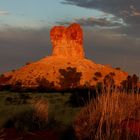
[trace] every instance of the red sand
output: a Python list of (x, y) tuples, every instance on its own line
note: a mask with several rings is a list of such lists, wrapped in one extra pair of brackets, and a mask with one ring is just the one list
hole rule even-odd
[(3, 137), (2, 136), (3, 140), (18, 140), (16, 139), (25, 140), (59, 140), (58, 135), (53, 131), (49, 130), (45, 131), (47, 130), (39, 131), (35, 131), (31, 133), (26, 133), (22, 134), (17, 132), (15, 128), (6, 128), (5, 130), (4, 128)]
[(133, 134), (137, 135), (140, 139), (140, 120), (130, 119), (129, 119), (127, 120), (122, 121), (121, 126), (121, 128), (125, 129), (132, 133)]

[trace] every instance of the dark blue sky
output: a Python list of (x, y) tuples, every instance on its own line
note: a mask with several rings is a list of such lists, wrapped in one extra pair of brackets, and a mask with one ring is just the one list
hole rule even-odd
[(49, 34), (50, 28), (55, 25), (68, 25), (73, 22), (76, 22), (80, 24), (84, 30), (84, 46), (86, 53), (87, 57), (98, 63), (114, 65), (112, 66), (117, 67), (121, 67), (122, 69), (131, 73), (137, 73), (140, 77), (140, 28), (140, 0), (73, 0), (11, 0), (1, 0), (0, 3), (0, 73), (19, 68), (27, 62), (35, 61), (50, 54), (51, 50), (51, 46)]

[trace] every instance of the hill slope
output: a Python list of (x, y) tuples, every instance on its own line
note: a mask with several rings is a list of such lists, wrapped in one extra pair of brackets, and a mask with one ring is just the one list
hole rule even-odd
[[(3, 84), (7, 84), (14, 85), (18, 83), (19, 81), (22, 86), (27, 87), (38, 86), (38, 79), (44, 78), (45, 79), (50, 82), (54, 82), (54, 87), (59, 88), (63, 86), (62, 83), (62, 78), (65, 79), (69, 74), (70, 79), (74, 79), (72, 81), (76, 80), (75, 79), (74, 75), (79, 74), (79, 81), (77, 85), (78, 86), (82, 86), (87, 84), (91, 86), (96, 85), (98, 81), (99, 82), (103, 81), (106, 75), (111, 74), (114, 80), (116, 85), (120, 85), (121, 81), (125, 80), (128, 74), (127, 73), (120, 70), (115, 69), (110, 66), (106, 66), (99, 64), (97, 64), (94, 62), (85, 58), (84, 54), (83, 43), (83, 36), (81, 27), (77, 24), (73, 24), (66, 28), (62, 26), (57, 26), (51, 29), (51, 41), (53, 45), (53, 50), (52, 55), (42, 59), (38, 61), (24, 66), (13, 72), (9, 72), (4, 74), (4, 77), (8, 77), (6, 78), (9, 79), (4, 81)], [(68, 78), (65, 82), (69, 81), (69, 79)], [(74, 84), (72, 84), (68, 86), (72, 86)], [(72, 74), (73, 71), (74, 74)]]

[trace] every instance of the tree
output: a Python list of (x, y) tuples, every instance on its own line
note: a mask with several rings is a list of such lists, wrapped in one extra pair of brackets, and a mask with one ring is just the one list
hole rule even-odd
[(50, 90), (54, 90), (54, 82), (52, 81), (51, 83), (50, 81), (43, 77), (40, 77), (36, 78), (36, 81), (38, 85), (38, 90), (42, 92), (49, 91)]
[(129, 93), (133, 92), (137, 92), (138, 88), (138, 86), (137, 85), (139, 81), (139, 77), (135, 74), (131, 75), (133, 76), (128, 75), (126, 80), (122, 81), (121, 84), (123, 91)]
[(133, 88), (137, 87), (137, 84), (139, 80), (139, 77), (135, 74), (133, 74), (132, 77), (132, 84)]
[(105, 92), (107, 89), (107, 91), (111, 91), (111, 93), (115, 85), (115, 83), (112, 73), (111, 75), (110, 73), (106, 75), (103, 80)]
[(73, 67), (68, 67), (65, 69), (59, 69), (59, 73), (62, 74), (60, 76), (60, 80), (59, 85), (60, 83), (61, 88), (66, 89), (71, 89), (78, 88), (80, 85), (80, 81), (82, 74), (81, 72), (77, 72), (76, 68), (75, 67), (71, 68)]
[(103, 83), (101, 82), (97, 82), (96, 86), (95, 89), (96, 87), (96, 92), (97, 94), (101, 94), (103, 91)]
[(23, 89), (22, 85), (22, 81), (20, 80), (16, 81), (12, 86), (11, 84), (11, 89), (9, 90), (14, 91), (22, 91), (22, 87)]
[(1, 74), (0, 79), (0, 90), (10, 90), (11, 89), (11, 85), (8, 83), (9, 81), (12, 77), (12, 75), (6, 76), (3, 74)]
[(103, 77), (102, 76), (101, 72), (95, 72), (95, 74), (94, 75), (99, 78)]

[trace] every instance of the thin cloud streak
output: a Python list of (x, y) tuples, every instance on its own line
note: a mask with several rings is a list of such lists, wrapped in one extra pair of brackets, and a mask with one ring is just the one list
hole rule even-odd
[[(107, 13), (107, 14), (111, 14), (118, 18), (121, 18), (126, 25), (127, 26), (122, 26), (121, 29), (123, 32), (123, 34), (127, 34), (129, 36), (135, 36), (140, 37), (140, 6), (140, 1), (138, 0), (89, 0), (64, 0), (64, 1), (60, 3), (64, 4), (73, 5), (80, 7), (92, 9), (94, 9)], [(132, 35), (131, 33), (132, 31)]]
[(114, 27), (118, 27), (123, 25), (124, 24), (120, 22), (119, 19), (115, 18), (117, 19), (113, 18), (109, 19), (105, 18), (98, 18), (91, 17), (87, 18), (78, 18), (74, 19), (71, 21), (57, 21), (56, 24), (63, 25), (68, 25), (73, 22), (78, 23), (83, 26), (92, 27), (96, 26), (103, 27), (109, 27), (107, 28)]
[(0, 10), (0, 16), (3, 16), (11, 14), (7, 11), (4, 11)]

